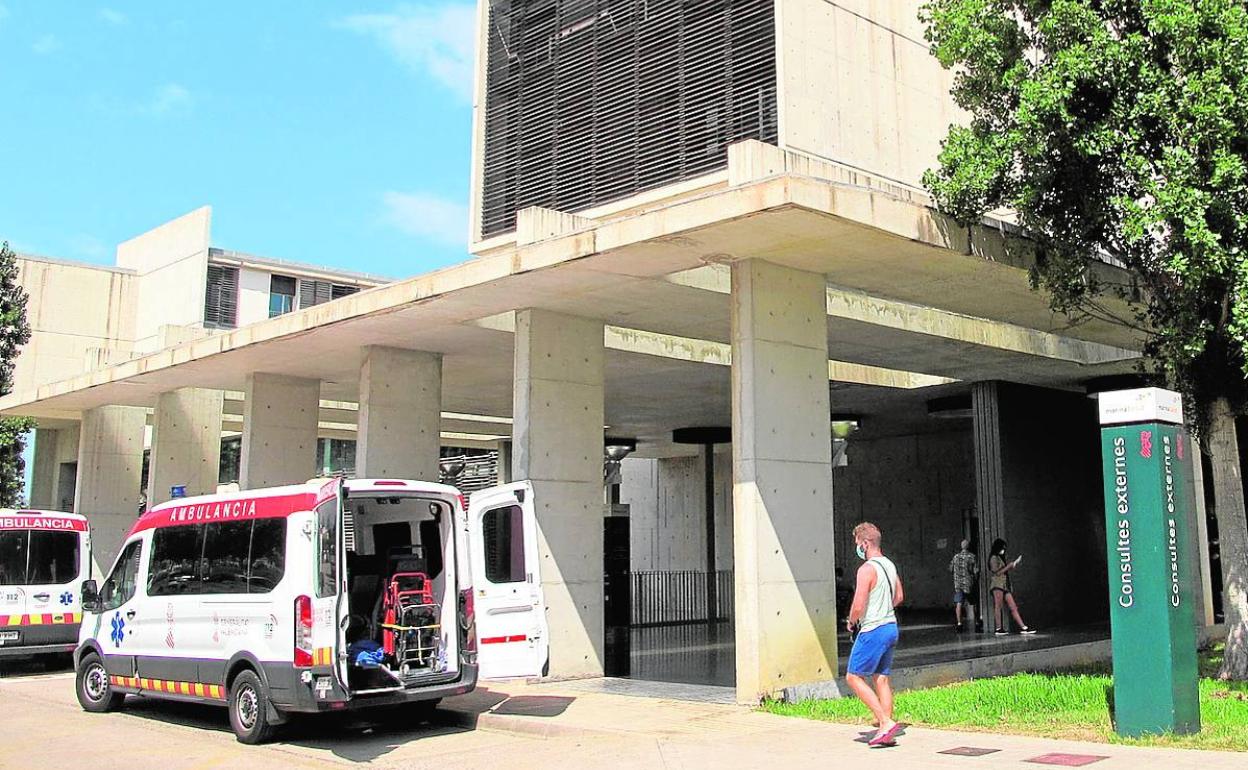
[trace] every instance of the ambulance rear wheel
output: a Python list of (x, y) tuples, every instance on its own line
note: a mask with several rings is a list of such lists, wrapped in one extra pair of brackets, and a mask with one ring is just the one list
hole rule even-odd
[(231, 726), (239, 742), (251, 745), (262, 743), (272, 737), (275, 727), (269, 720), (268, 716), (271, 708), (264, 686), (256, 674), (248, 669), (238, 674), (231, 686), (229, 695), (228, 708)]
[(87, 712), (98, 713), (114, 711), (122, 705), (125, 695), (113, 690), (106, 670), (99, 656), (95, 653), (89, 653), (83, 656), (76, 673), (76, 694), (81, 707)]

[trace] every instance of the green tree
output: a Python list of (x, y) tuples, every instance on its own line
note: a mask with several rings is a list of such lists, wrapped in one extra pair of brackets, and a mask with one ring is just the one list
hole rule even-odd
[[(27, 294), (18, 282), (16, 255), (4, 241), (0, 246), (0, 397), (12, 391), (14, 369), (21, 346), (30, 340), (31, 332), (26, 316)], [(17, 507), (23, 505), (22, 492), (25, 464), (22, 456), (25, 448), (25, 436), (35, 425), (29, 418), (0, 418), (0, 507)]]
[[(1032, 285), (1047, 291), (1053, 308), (1075, 319), (1111, 319), (1139, 329), (1150, 373), (1183, 392), (1190, 416), (1212, 455), (1229, 642), (1221, 676), (1248, 680), (1248, 540), (1234, 419), (1248, 401), (1248, 262), (1248, 13), (1242, 0), (929, 0), (921, 12), (933, 54), (956, 73), (953, 97), (967, 114), (967, 125), (951, 126), (936, 167), (924, 179), (941, 209), (968, 225), (999, 206), (1013, 209), (1038, 250)], [(1129, 282), (1109, 283), (1097, 264), (1109, 261), (1126, 267)]]

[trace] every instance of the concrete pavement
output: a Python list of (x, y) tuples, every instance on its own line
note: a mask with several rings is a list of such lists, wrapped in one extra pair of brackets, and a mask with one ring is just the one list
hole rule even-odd
[[(1106, 757), (1090, 766), (1098, 768), (1229, 770), (1246, 766), (1244, 754), (1153, 749), (911, 728), (894, 749), (871, 750), (858, 741), (864, 728), (773, 716), (729, 704), (701, 703), (614, 693), (609, 681), (495, 685), (444, 705), (431, 723), (415, 724), (400, 716), (308, 718), (288, 726), (279, 742), (261, 747), (241, 746), (229, 731), (224, 709), (131, 698), (122, 713), (99, 715), (83, 713), (74, 700), (71, 673), (17, 675), (0, 681), (0, 768), (90, 767), (97, 770), (159, 766), (163, 770), (236, 767), (240, 764), (311, 768), (358, 764), (382, 767), (531, 768), (596, 767), (647, 768), (743, 768), (853, 764), (870, 768), (916, 768), (1035, 767), (1026, 760), (1057, 752)], [(977, 758), (940, 753), (961, 747), (995, 748), (997, 752)]]

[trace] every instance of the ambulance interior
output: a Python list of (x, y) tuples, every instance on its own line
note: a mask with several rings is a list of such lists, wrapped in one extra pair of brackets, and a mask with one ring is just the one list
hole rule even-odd
[(421, 497), (365, 494), (348, 498), (344, 530), (349, 608), (347, 631), (349, 688), (356, 692), (390, 689), (456, 674), (458, 667), (457, 597), (452, 507), (445, 501)]

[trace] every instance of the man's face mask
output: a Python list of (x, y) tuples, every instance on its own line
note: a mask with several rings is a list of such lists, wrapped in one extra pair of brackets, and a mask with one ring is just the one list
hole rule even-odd
[(856, 546), (856, 554), (860, 560), (866, 560), (866, 550), (862, 543), (857, 543)]

